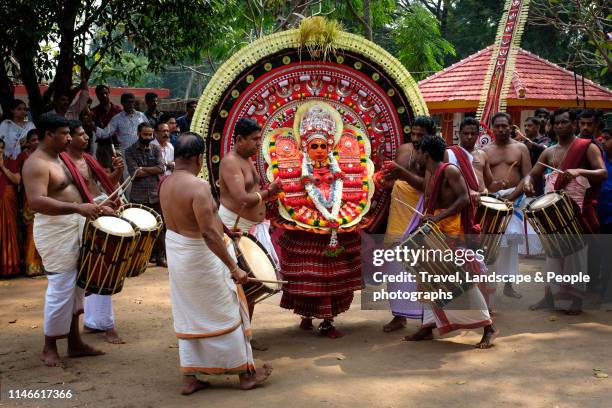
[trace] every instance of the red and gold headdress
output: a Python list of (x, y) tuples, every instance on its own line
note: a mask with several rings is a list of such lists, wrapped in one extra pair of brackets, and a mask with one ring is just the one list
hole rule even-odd
[(301, 145), (304, 150), (313, 139), (320, 138), (326, 140), (330, 146), (334, 146), (341, 136), (343, 127), (342, 119), (339, 113), (330, 104), (320, 101), (313, 101), (302, 104), (297, 110), (294, 122), (294, 135), (301, 140)]

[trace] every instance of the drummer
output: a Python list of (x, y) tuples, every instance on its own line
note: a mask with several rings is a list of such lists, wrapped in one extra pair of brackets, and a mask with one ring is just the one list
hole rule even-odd
[[(540, 157), (539, 162), (524, 179), (523, 183), (525, 193), (529, 196), (535, 195), (534, 184), (544, 176), (545, 186), (545, 193), (563, 189), (582, 211), (579, 217), (586, 223), (587, 233), (596, 233), (595, 216), (592, 203), (588, 199), (588, 191), (592, 186), (600, 183), (607, 178), (607, 171), (600, 151), (596, 144), (590, 139), (577, 138), (575, 134), (576, 124), (575, 111), (565, 108), (555, 110), (552, 119), (558, 142), (555, 146), (546, 148)], [(545, 288), (545, 295), (543, 299), (529, 308), (533, 310), (545, 308), (550, 309), (554, 308), (554, 300), (568, 296), (572, 302), (567, 312), (569, 314), (580, 314), (582, 310), (582, 291), (577, 288), (563, 287), (560, 292), (548, 284)], [(565, 275), (587, 270), (587, 246), (581, 250), (563, 258), (546, 258), (546, 270)], [(559, 171), (552, 171), (544, 165), (559, 169)], [(592, 270), (588, 273), (597, 273)]]
[(160, 184), (160, 201), (167, 227), (166, 242), (170, 289), (174, 327), (178, 340), (180, 363), (183, 379), (182, 394), (187, 395), (208, 387), (210, 383), (196, 379), (197, 374), (238, 375), (241, 389), (252, 389), (267, 379), (273, 368), (266, 364), (256, 371), (249, 339), (251, 334), (250, 321), (243, 290), (233, 282), (246, 283), (249, 277), (236, 263), (224, 240), (222, 227), (208, 183), (197, 177), (203, 163), (205, 144), (199, 135), (192, 133), (183, 133), (178, 139), (175, 152), (175, 171)]
[[(240, 118), (237, 123), (234, 130), (234, 148), (221, 160), (219, 173), (220, 197), (219, 215), (224, 224), (230, 229), (235, 226), (241, 231), (250, 233), (264, 246), (278, 268), (279, 262), (269, 232), (270, 223), (265, 219), (266, 211), (265, 202), (274, 199), (280, 190), (279, 182), (275, 180), (265, 190), (260, 188), (260, 179), (251, 158), (258, 153), (261, 140), (261, 127), (254, 120), (247, 118)], [(268, 348), (252, 340), (253, 349), (264, 350)], [(254, 304), (249, 304), (249, 313), (252, 319)]]
[[(391, 168), (386, 167), (381, 172), (384, 176), (381, 187), (392, 190), (385, 238), (387, 244), (399, 241), (410, 225), (417, 224), (420, 219), (418, 213), (413, 210), (422, 211), (422, 186), (418, 189), (411, 185), (421, 183), (425, 174), (424, 170), (417, 165), (415, 158), (416, 147), (425, 134), (436, 134), (434, 120), (428, 116), (416, 116), (411, 126), (410, 141), (401, 145), (398, 150), (395, 162), (398, 166)], [(418, 319), (422, 314), (422, 305), (418, 302), (412, 302), (401, 299), (389, 301), (393, 318), (383, 326), (383, 331), (387, 333), (406, 328), (407, 318)], [(414, 286), (410, 283), (389, 282), (388, 287), (389, 292), (398, 290), (408, 292)]]
[[(71, 141), (66, 152), (60, 155), (78, 185), (81, 181), (82, 187), (87, 190), (92, 201), (88, 198), (88, 202), (101, 203), (113, 192), (121, 178), (125, 167), (123, 160), (120, 156), (112, 158), (113, 172), (109, 175), (103, 167), (93, 157), (85, 152), (88, 146), (89, 138), (80, 121), (70, 121), (70, 131)], [(92, 294), (85, 297), (84, 328), (86, 332), (94, 333), (99, 332), (103, 333), (106, 341), (113, 344), (120, 344), (124, 343), (115, 330), (111, 296)]]
[[(460, 239), (471, 230), (473, 217), (469, 209), (469, 200), (467, 184), (458, 168), (450, 163), (442, 163), (447, 145), (441, 137), (427, 135), (422, 139), (416, 154), (416, 162), (426, 170), (425, 211), (424, 221), (435, 222), (443, 234)], [(436, 306), (425, 306), (422, 326), (415, 334), (404, 337), (408, 341), (433, 340), (433, 329), (437, 327), (441, 335), (459, 329), (470, 329), (484, 327), (483, 339), (474, 347), (485, 349), (491, 347), (499, 332), (494, 326), (489, 314), (483, 294), (476, 287), (472, 287), (467, 291), (451, 301), (444, 309)], [(474, 261), (465, 264), (466, 270), (470, 269), (475, 273), (480, 273), (480, 268), (484, 266)]]
[[(487, 186), (490, 191), (501, 197), (514, 202), (515, 212), (506, 230), (499, 252), (494, 269), (497, 273), (507, 275), (519, 275), (519, 245), (522, 241), (525, 234), (525, 225), (520, 206), (523, 199), (522, 189), (517, 187), (522, 179), (531, 171), (531, 162), (528, 148), (522, 143), (516, 141), (511, 138), (512, 120), (510, 115), (500, 111), (492, 117), (492, 129), (495, 139), (493, 143), (486, 145), (484, 149), (488, 157), (493, 179), (502, 182)], [(515, 291), (510, 282), (504, 284), (504, 295), (513, 298), (522, 298), (521, 294)]]
[(100, 215), (113, 213), (111, 208), (90, 203), (86, 203), (66, 167), (59, 158), (59, 154), (65, 151), (71, 139), (68, 120), (51, 113), (45, 113), (36, 121), (40, 139), (40, 144), (25, 163), (23, 169), (23, 180), (30, 209), (35, 212), (34, 229), (34, 238), (37, 249), (41, 256), (48, 280), (44, 311), (44, 325), (45, 343), (40, 359), (49, 367), (65, 367), (64, 361), (60, 358), (56, 343), (58, 339), (68, 338), (68, 357), (98, 356), (104, 353), (82, 342), (79, 331), (79, 315), (83, 310), (82, 306), (84, 291), (76, 286), (77, 262), (79, 254), (81, 233), (86, 217), (94, 218)]

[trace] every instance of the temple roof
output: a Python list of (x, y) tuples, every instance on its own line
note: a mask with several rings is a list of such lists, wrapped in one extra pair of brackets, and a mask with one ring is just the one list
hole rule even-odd
[[(523, 49), (519, 48), (510, 88), (508, 95), (509, 105), (521, 105), (520, 101), (536, 100), (541, 101), (545, 100), (568, 101), (568, 105), (576, 103), (576, 85), (573, 72), (567, 70), (551, 62)], [(427, 104), (455, 101), (471, 101), (477, 103), (481, 96), (484, 78), (488, 68), (493, 46), (483, 49), (419, 82), (419, 88)], [(612, 91), (585, 78), (586, 101), (601, 101), (612, 108)], [(579, 98), (582, 100), (582, 76), (577, 76)], [(455, 103), (455, 107), (461, 107)]]

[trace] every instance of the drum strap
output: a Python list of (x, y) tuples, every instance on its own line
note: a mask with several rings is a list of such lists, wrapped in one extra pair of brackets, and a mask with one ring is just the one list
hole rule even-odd
[[(586, 193), (582, 211), (581, 213), (577, 205), (574, 206), (578, 214), (583, 214), (579, 219), (586, 233), (597, 233), (599, 229), (599, 224), (593, 201), (598, 186), (591, 186)], [(560, 166), (560, 170), (566, 170), (579, 167), (584, 160), (587, 151), (593, 140), (577, 138), (571, 144), (563, 161)], [(562, 190), (567, 186), (570, 180), (565, 177), (557, 177), (554, 186), (554, 190)]]
[[(563, 161), (560, 165), (560, 170), (565, 171), (569, 169), (577, 168), (582, 162), (591, 143), (591, 140), (587, 139), (576, 138), (569, 147)], [(566, 187), (570, 180), (565, 177), (557, 177), (554, 187), (555, 190), (561, 190)]]
[(115, 188), (106, 171), (99, 163), (94, 157), (86, 153), (83, 154), (86, 163), (92, 171), (94, 175), (99, 182), (106, 193), (108, 195), (112, 194)]
[(87, 203), (94, 203), (94, 198), (91, 194), (84, 179), (80, 173), (78, 169), (70, 157), (67, 152), (63, 152), (59, 155), (62, 160), (70, 173), (79, 192), (83, 201)]
[(466, 151), (461, 147), (457, 145), (454, 145), (449, 148), (454, 154), (456, 158), (459, 165), (460, 170), (465, 179), (469, 189), (474, 191), (478, 191), (478, 180), (474, 171), (471, 160), (470, 160)]
[[(60, 153), (60, 157), (69, 171), (84, 202), (94, 203), (94, 198), (91, 194), (84, 179), (76, 166), (70, 157), (67, 152)], [(104, 191), (109, 195), (113, 193), (114, 187), (104, 168), (90, 155), (84, 152), (83, 156), (89, 168), (91, 169), (94, 176), (100, 183)]]

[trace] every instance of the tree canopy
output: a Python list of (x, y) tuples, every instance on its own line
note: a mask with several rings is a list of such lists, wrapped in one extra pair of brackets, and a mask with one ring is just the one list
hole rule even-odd
[[(0, 101), (4, 111), (12, 97), (14, 82), (25, 84), (34, 114), (47, 109), (55, 92), (71, 90), (79, 80), (92, 78), (93, 82), (107, 82), (113, 85), (168, 87), (179, 97), (196, 96), (221, 63), (238, 49), (261, 36), (296, 26), (304, 16), (319, 15), (338, 20), (346, 30), (363, 35), (394, 54), (418, 80), (493, 43), (505, 2), (496, 0), (197, 0), (186, 2), (179, 0), (19, 0), (0, 3), (0, 13), (5, 16), (0, 34)], [(609, 51), (611, 47), (605, 36), (610, 30), (610, 8), (604, 0), (532, 0), (529, 23), (525, 30), (522, 47), (550, 60), (607, 85), (611, 84)], [(42, 95), (37, 85), (41, 82), (50, 83), (50, 89)]]

